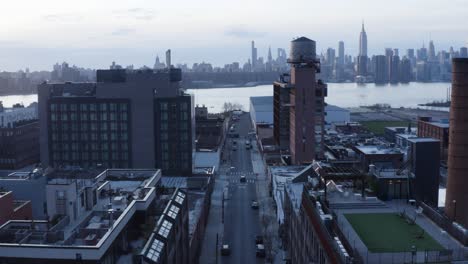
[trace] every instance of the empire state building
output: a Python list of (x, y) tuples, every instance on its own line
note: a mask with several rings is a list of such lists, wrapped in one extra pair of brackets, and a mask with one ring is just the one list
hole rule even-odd
[(362, 27), (362, 29), (360, 34), (359, 45), (359, 50), (357, 70), (357, 74), (361, 76), (366, 76), (367, 74), (367, 60), (368, 62), (367, 53), (367, 35), (365, 31), (364, 24), (363, 22)]
[(362, 29), (360, 34), (359, 47), (359, 56), (366, 56), (367, 58), (367, 35), (364, 26), (364, 22), (362, 25)]

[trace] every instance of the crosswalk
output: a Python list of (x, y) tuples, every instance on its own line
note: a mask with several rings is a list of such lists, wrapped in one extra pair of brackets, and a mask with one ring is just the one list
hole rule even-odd
[(237, 171), (233, 172), (229, 172), (226, 174), (231, 175), (243, 175), (247, 176), (251, 175), (255, 175), (256, 174), (252, 171), (250, 172), (246, 172)]
[[(241, 183), (240, 180), (241, 179), (229, 179), (228, 182), (234, 184)], [(242, 183), (255, 183), (256, 180), (254, 179), (246, 179), (246, 181)]]

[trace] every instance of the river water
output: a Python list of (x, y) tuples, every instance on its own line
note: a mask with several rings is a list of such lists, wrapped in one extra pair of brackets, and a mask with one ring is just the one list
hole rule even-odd
[[(342, 107), (354, 107), (377, 104), (388, 104), (394, 107), (401, 107), (416, 108), (420, 104), (436, 101), (445, 100), (447, 96), (447, 89), (451, 83), (415, 83), (391, 85), (360, 84), (352, 83), (328, 83), (328, 95), (325, 100), (329, 104), (336, 105)], [(186, 91), (195, 95), (195, 103), (200, 105), (204, 104), (213, 112), (221, 111), (224, 102), (228, 102), (237, 103), (243, 105), (245, 110), (249, 110), (249, 96), (273, 96), (273, 85), (264, 85), (255, 87), (231, 88), (200, 89), (190, 90)]]
[[(420, 104), (431, 102), (437, 100), (445, 100), (447, 95), (447, 89), (451, 83), (411, 83), (407, 84), (385, 85), (346, 83), (328, 83), (328, 96), (325, 101), (329, 104), (336, 105), (342, 107), (354, 107), (377, 104), (388, 104), (394, 107), (405, 107), (416, 108)], [(221, 88), (201, 89), (188, 89), (187, 92), (195, 95), (195, 103), (201, 105), (206, 105), (210, 112), (221, 112), (224, 102), (228, 102), (241, 104), (244, 110), (249, 110), (249, 97), (254, 96), (272, 96), (273, 92), (273, 85), (263, 85), (254, 87)], [(37, 102), (37, 95), (20, 95), (0, 96), (0, 99), (5, 107), (10, 107), (15, 103), (22, 103), (26, 106), (33, 102)]]

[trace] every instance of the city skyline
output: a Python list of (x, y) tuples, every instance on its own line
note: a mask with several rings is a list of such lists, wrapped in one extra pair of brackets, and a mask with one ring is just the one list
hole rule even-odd
[[(467, 8), (462, 1), (454, 1), (450, 7), (436, 1), (413, 1), (409, 3), (400, 0), (384, 9), (372, 1), (362, 1), (357, 12), (352, 11), (357, 8), (355, 4), (344, 1), (325, 2), (319, 1), (312, 3), (300, 1), (293, 11), (298, 15), (283, 22), (273, 19), (285, 12), (278, 4), (260, 1), (248, 4), (251, 8), (244, 10), (241, 3), (227, 5), (209, 0), (201, 4), (188, 2), (178, 3), (156, 3), (145, 1), (134, 1), (130, 3), (112, 3), (112, 9), (107, 1), (71, 8), (59, 1), (51, 0), (28, 4), (27, 8), (19, 3), (9, 3), (2, 6), (6, 14), (0, 18), (3, 25), (11, 25), (0, 29), (0, 71), (14, 71), (28, 67), (32, 70), (45, 70), (58, 61), (65, 61), (88, 68), (107, 68), (110, 62), (115, 61), (123, 65), (133, 64), (137, 67), (153, 64), (155, 55), (162, 57), (165, 50), (169, 47), (175, 51), (174, 63), (191, 63), (206, 61), (218, 66), (235, 61), (244, 62), (249, 58), (250, 41), (255, 39), (259, 57), (267, 57), (268, 46), (285, 48), (288, 41), (300, 35), (308, 35), (319, 41), (317, 53), (325, 53), (327, 47), (337, 48), (338, 41), (344, 40), (348, 54), (357, 55), (358, 49), (357, 33), (364, 19), (369, 39), (368, 54), (381, 54), (385, 47), (394, 47), (402, 50), (418, 47), (432, 39), (435, 43), (436, 50), (466, 46), (468, 32), (458, 21), (463, 20)], [(314, 21), (308, 22), (306, 10), (319, 6), (330, 12), (316, 12)], [(434, 15), (438, 17), (437, 23), (432, 22)], [(200, 9), (200, 5), (211, 8)], [(262, 12), (268, 5), (268, 12)], [(20, 13), (24, 16), (10, 16)]]

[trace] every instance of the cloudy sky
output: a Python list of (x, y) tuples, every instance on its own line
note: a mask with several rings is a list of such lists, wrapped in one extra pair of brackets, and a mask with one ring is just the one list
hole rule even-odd
[(365, 21), (368, 38), (369, 54), (383, 53), (385, 46), (404, 50), (410, 47), (419, 47), (431, 37), (434, 41), (437, 50), (465, 46), (468, 39), (468, 0), (291, 0), (287, 1), (267, 0), (87, 0), (74, 1), (54, 0), (2, 1), (0, 21), (0, 70), (13, 71), (28, 67), (32, 70), (50, 70), (54, 63), (64, 61), (84, 67), (105, 68), (113, 61), (123, 65), (133, 64), (137, 67), (144, 65), (152, 65), (157, 54), (162, 58), (166, 49), (171, 48), (173, 52), (173, 61), (189, 63), (207, 61), (219, 66), (234, 61), (245, 62), (249, 57), (251, 39), (256, 41), (260, 56), (266, 56), (269, 44), (274, 49), (287, 46), (292, 38), (303, 35), (317, 41), (318, 52), (325, 51), (327, 47), (337, 47), (338, 40), (344, 40), (347, 53), (356, 55), (361, 21)]

